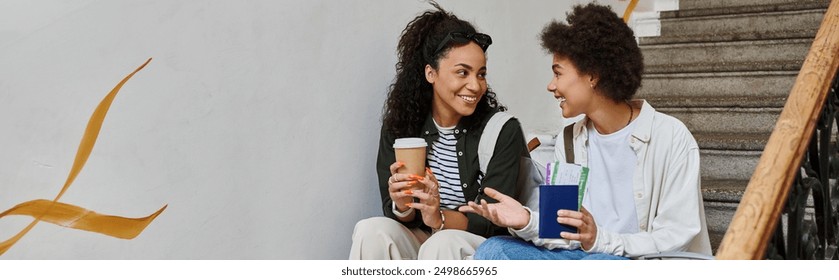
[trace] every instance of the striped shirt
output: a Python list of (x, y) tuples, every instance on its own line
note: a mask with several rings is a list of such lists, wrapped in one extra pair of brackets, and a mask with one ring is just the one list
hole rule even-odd
[(458, 165), (458, 158), (456, 152), (456, 148), (457, 140), (454, 134), (454, 127), (448, 128), (442, 128), (438, 126), (439, 134), (439, 138), (433, 143), (432, 147), (428, 152), (428, 160), (430, 169), (438, 181), (439, 185), (440, 203), (441, 208), (454, 209), (466, 203), (462, 189)]

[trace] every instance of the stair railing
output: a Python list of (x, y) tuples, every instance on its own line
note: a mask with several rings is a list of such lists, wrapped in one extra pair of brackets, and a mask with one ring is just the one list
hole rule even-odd
[[(839, 237), (839, 148), (836, 125), (839, 120), (839, 78), (836, 74), (839, 67), (839, 0), (831, 2), (782, 112), (775, 126), (752, 177), (717, 252), (716, 259), (839, 259), (837, 244)], [(813, 211), (807, 214), (811, 202)]]

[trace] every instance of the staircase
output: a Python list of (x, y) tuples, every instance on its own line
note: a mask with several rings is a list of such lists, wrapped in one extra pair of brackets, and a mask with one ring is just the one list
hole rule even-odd
[(645, 72), (638, 98), (646, 99), (657, 110), (675, 117), (685, 123), (696, 139), (700, 147), (702, 186), (709, 231), (714, 252), (718, 247), (782, 109), (827, 8), (830, 0), (679, 0), (679, 11), (669, 11), (660, 13), (661, 35), (657, 37), (643, 37), (638, 40), (645, 58)]

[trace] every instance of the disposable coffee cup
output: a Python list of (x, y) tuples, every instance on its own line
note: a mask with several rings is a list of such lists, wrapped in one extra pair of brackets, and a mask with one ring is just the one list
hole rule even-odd
[(422, 138), (397, 138), (393, 146), (395, 153), (396, 161), (403, 162), (403, 166), (397, 169), (397, 173), (404, 174), (412, 174), (425, 177), (425, 167), (427, 142)]

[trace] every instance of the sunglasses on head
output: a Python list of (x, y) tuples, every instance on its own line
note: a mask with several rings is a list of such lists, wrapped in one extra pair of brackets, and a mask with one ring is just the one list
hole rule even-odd
[(470, 40), (476, 42), (482, 49), (485, 52), (491, 43), (492, 45), (492, 40), (490, 36), (482, 33), (474, 33), (454, 32), (450, 32), (441, 42), (436, 49), (434, 53), (436, 54), (442, 50), (449, 42), (466, 43), (470, 41)]

